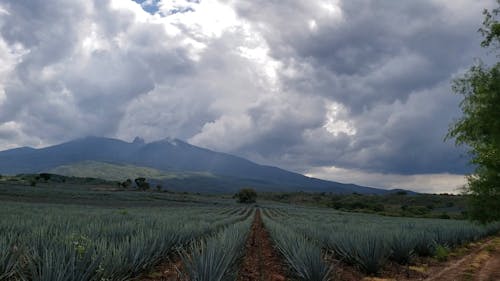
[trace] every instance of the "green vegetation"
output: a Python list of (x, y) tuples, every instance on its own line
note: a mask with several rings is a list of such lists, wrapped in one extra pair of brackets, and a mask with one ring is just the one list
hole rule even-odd
[(236, 262), (243, 254), (243, 247), (253, 218), (249, 215), (246, 220), (239, 222), (228, 227), (222, 231), (214, 235), (200, 241), (196, 241), (188, 250), (182, 253), (182, 259), (186, 268), (186, 272), (190, 280), (209, 281), (234, 280), (238, 270), (235, 268)]
[(137, 178), (134, 180), (138, 189), (144, 191), (149, 189), (150, 188), (150, 184), (147, 182), (145, 178), (141, 177), (139, 178)]
[(438, 245), (435, 250), (435, 257), (437, 260), (442, 262), (447, 260), (449, 255), (449, 250), (445, 247), (441, 245)]
[[(456, 247), (479, 238), (498, 233), (500, 229), (500, 223), (485, 225), (478, 225), (465, 221), (409, 218), (394, 218), (368, 214), (345, 213), (328, 209), (296, 207), (285, 207), (281, 206), (266, 210), (264, 218), (265, 225), (270, 228), (272, 234), (277, 224), (282, 227), (278, 232), (288, 235), (303, 235), (306, 239), (300, 243), (309, 248), (317, 247), (325, 249), (335, 257), (345, 263), (354, 265), (367, 274), (374, 274), (380, 271), (390, 259), (402, 265), (410, 263), (414, 255), (427, 256), (441, 255), (440, 247), (449, 248)], [(281, 234), (274, 234), (273, 238), (279, 246)], [(299, 257), (300, 261), (304, 263), (309, 259), (306, 257)]]
[(270, 231), (273, 238), (278, 248), (287, 261), (290, 266), (301, 279), (299, 280), (312, 281), (324, 281), (329, 280), (333, 268), (324, 261), (320, 247), (307, 239), (305, 236), (291, 231), (277, 222), (268, 218), (264, 217), (264, 221), (266, 226)]
[(90, 161), (85, 161), (73, 164), (60, 166), (49, 171), (50, 173), (68, 176), (99, 178), (111, 181), (119, 181), (121, 182), (127, 179), (143, 178), (160, 180), (167, 179), (181, 179), (200, 176), (209, 177), (213, 177), (212, 175), (207, 173), (185, 172), (167, 172), (158, 170), (153, 168), (130, 165)]
[[(264, 200), (258, 206), (237, 204), (231, 196), (211, 196), (150, 190), (124, 189), (119, 183), (87, 178), (64, 177), (51, 174), (46, 180), (39, 175), (20, 175), (0, 178), (0, 276), (0, 280), (54, 281), (113, 281), (135, 279), (145, 274), (156, 265), (175, 256), (180, 257), (184, 274), (191, 280), (233, 280), (256, 209), (260, 209), (264, 224), (297, 280), (328, 280), (336, 275), (332, 259), (353, 265), (368, 274), (375, 274), (385, 267), (389, 260), (402, 265), (411, 264), (416, 256), (427, 256), (443, 260), (448, 250), (485, 236), (499, 233), (500, 224), (478, 225), (467, 221), (379, 216), (375, 214), (352, 213), (336, 210), (330, 207), (323, 208), (274, 203)], [(443, 201), (435, 206), (438, 210), (442, 204), (447, 208), (456, 208), (457, 201)], [(411, 200), (415, 195), (393, 194), (401, 200)], [(353, 194), (346, 198), (373, 198)], [(325, 201), (330, 203), (332, 195), (325, 195)], [(36, 180), (37, 186), (30, 186), (30, 180)]]
[(0, 236), (1, 256), (0, 264), (5, 265), (0, 274), (7, 276), (15, 276), (35, 281), (42, 280), (124, 280), (136, 276), (149, 269), (177, 248), (208, 235), (248, 217), (246, 214), (235, 213), (228, 215), (223, 208), (202, 207), (180, 208), (152, 208), (148, 210), (133, 208), (126, 213), (111, 209), (46, 205), (29, 205), (17, 203), (2, 203), (0, 217), (0, 230), (4, 235)]
[(238, 200), (239, 203), (254, 203), (256, 202), (257, 194), (255, 191), (255, 190), (248, 188), (243, 188), (245, 189), (241, 189), (235, 196)]
[(284, 203), (310, 206), (327, 207), (342, 211), (369, 213), (391, 216), (408, 217), (465, 219), (467, 215), (466, 212), (466, 199), (464, 196), (448, 194), (408, 194), (405, 192), (399, 192), (381, 195), (343, 194), (319, 193), (311, 193), (299, 192), (297, 193), (259, 193), (259, 197), (264, 200), (270, 200)]
[[(470, 199), (470, 215), (473, 219), (485, 222), (500, 220), (500, 112), (499, 108), (500, 100), (500, 62), (497, 61), (494, 65), (490, 66), (480, 63), (474, 66), (462, 77), (454, 81), (453, 91), (463, 97), (460, 107), (464, 115), (454, 123), (450, 128), (447, 138), (454, 138), (457, 145), (466, 145), (472, 157), (471, 162), (476, 168), (474, 173), (468, 177), (468, 184), (465, 190)], [(481, 47), (488, 47), (492, 46), (494, 51), (500, 47), (500, 24), (497, 18), (500, 13), (500, 6), (492, 11), (485, 10), (485, 19), (480, 30), (484, 37)]]

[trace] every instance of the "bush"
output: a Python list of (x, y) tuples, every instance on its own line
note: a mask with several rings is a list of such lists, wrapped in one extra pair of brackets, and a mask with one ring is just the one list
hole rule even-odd
[(236, 198), (237, 198), (239, 203), (252, 203), (256, 202), (257, 194), (254, 189), (248, 188), (244, 188), (246, 189), (242, 189), (236, 194)]
[(449, 250), (445, 247), (441, 245), (438, 245), (435, 250), (435, 257), (438, 261), (443, 262), (447, 260), (449, 255)]

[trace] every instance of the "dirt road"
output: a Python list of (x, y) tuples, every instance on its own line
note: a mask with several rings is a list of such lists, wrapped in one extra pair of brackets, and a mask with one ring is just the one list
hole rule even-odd
[(246, 246), (245, 255), (239, 271), (237, 281), (282, 281), (287, 280), (284, 270), (283, 264), (279, 255), (273, 245), (268, 232), (264, 227), (261, 217), (260, 210), (257, 210), (255, 216), (251, 229), (251, 232), (246, 242)]

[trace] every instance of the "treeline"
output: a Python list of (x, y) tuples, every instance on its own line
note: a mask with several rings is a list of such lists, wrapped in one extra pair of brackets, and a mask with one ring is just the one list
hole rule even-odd
[(466, 200), (464, 196), (449, 194), (409, 194), (403, 191), (393, 193), (384, 195), (365, 195), (356, 193), (350, 194), (316, 193), (299, 192), (295, 193), (260, 193), (259, 196), (264, 199), (285, 203), (323, 207), (327, 207), (342, 211), (371, 213), (389, 216), (416, 217), (430, 218), (455, 219), (467, 219)]

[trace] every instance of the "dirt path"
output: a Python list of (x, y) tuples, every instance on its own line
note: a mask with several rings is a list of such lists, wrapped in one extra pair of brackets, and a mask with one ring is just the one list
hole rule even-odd
[(494, 243), (488, 249), (489, 257), (476, 275), (476, 278), (474, 278), (474, 281), (496, 281), (500, 280), (500, 238), (496, 238), (492, 243)]
[(488, 260), (480, 270), (477, 276), (474, 280), (477, 281), (496, 281), (500, 280), (500, 254), (497, 252), (493, 257)]
[(444, 267), (438, 268), (432, 272), (429, 272), (429, 278), (425, 279), (425, 281), (458, 281), (462, 280), (487, 281), (493, 280), (496, 281), (500, 280), (500, 237), (496, 237), (486, 241), (481, 245), (465, 256), (448, 264)]
[(261, 217), (260, 210), (257, 210), (255, 216), (251, 229), (251, 232), (246, 242), (246, 250), (244, 258), (239, 271), (237, 281), (282, 281), (287, 280), (285, 273), (283, 264), (279, 255), (273, 246), (272, 241), (268, 232), (264, 227)]

